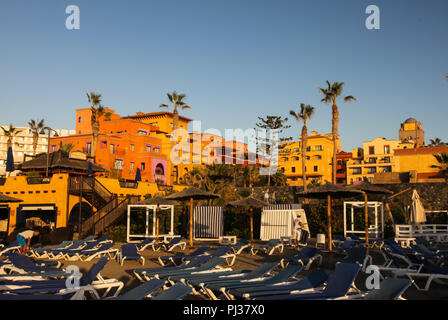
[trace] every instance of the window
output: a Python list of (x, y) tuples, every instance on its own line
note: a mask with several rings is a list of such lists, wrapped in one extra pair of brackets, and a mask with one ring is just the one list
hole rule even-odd
[(300, 153), (300, 148), (294, 148), (294, 152), (298, 153), (299, 151)]
[(80, 115), (78, 118), (78, 123), (81, 123), (82, 122), (82, 118)]
[(372, 168), (368, 168), (368, 174), (376, 173), (377, 172), (376, 167), (370, 167)]
[(134, 162), (130, 162), (130, 170), (134, 170)]
[(323, 150), (322, 145), (318, 145), (315, 147), (315, 151), (322, 151)]
[(295, 167), (291, 167), (291, 171), (294, 173), (296, 172), (295, 168), (296, 169)]
[(142, 162), (141, 164), (141, 168), (140, 166), (141, 171), (144, 171), (145, 169), (145, 162)]
[(384, 153), (386, 154), (390, 154), (390, 146), (389, 145), (385, 145), (384, 148)]
[(114, 169), (119, 170), (123, 170), (123, 160), (121, 159), (115, 159), (114, 164)]
[(306, 160), (310, 160), (310, 157), (308, 156), (306, 156)]
[(314, 166), (313, 168), (314, 172), (317, 172), (318, 170), (318, 166)]
[(385, 168), (384, 166), (383, 172), (392, 172), (392, 167), (390, 166), (386, 166)]
[(101, 141), (100, 144), (100, 149), (103, 149), (107, 148), (107, 141)]
[(110, 149), (110, 153), (113, 154), (115, 154), (115, 144), (110, 144), (110, 148), (108, 149)]
[(311, 151), (311, 147), (309, 145), (306, 149), (307, 152)]
[(322, 158), (322, 156), (318, 155), (314, 157), (314, 160), (321, 160)]
[(376, 163), (376, 158), (372, 157), (373, 158), (369, 158), (369, 163), (373, 163), (372, 164)]
[(390, 157), (384, 157), (384, 162), (386, 163), (390, 163)]
[(353, 174), (361, 174), (361, 168), (353, 168)]
[(91, 142), (87, 142), (89, 143), (86, 143), (86, 152), (87, 154), (91, 154), (91, 150), (92, 148), (91, 149), (91, 145), (92, 147)]
[(156, 153), (160, 153), (160, 147), (159, 146), (155, 146), (154, 148), (153, 146), (153, 152)]
[(136, 145), (132, 144), (130, 146), (130, 151), (133, 152), (135, 151), (135, 146)]
[(138, 132), (139, 135), (148, 135), (148, 132), (147, 131), (143, 129), (139, 129)]
[(369, 154), (375, 154), (374, 147), (375, 146), (370, 146), (369, 149)]
[(299, 161), (299, 157), (293, 157), (293, 161)]
[(280, 168), (282, 173), (286, 172), (285, 171), (285, 168), (283, 167)]
[(283, 157), (281, 160), (281, 161), (286, 162), (288, 161), (288, 158), (287, 157)]
[(151, 152), (151, 145), (150, 144), (146, 144), (146, 152)]

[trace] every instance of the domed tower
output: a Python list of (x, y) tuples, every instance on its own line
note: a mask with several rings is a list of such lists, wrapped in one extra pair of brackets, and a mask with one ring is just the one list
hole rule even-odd
[(402, 122), (399, 132), (399, 140), (404, 141), (411, 141), (415, 142), (417, 147), (419, 146), (423, 146), (425, 144), (424, 135), (424, 131), (423, 131), (421, 123), (414, 118), (407, 118), (403, 124)]

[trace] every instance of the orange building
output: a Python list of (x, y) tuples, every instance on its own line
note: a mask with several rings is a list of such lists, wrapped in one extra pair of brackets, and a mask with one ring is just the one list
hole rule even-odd
[[(104, 116), (99, 119), (100, 127), (100, 131), (96, 148), (95, 155), (96, 163), (108, 171), (108, 176), (130, 180), (135, 179), (136, 171), (140, 167), (141, 173), (142, 181), (153, 182), (159, 181), (167, 182), (167, 173), (168, 163), (167, 156), (162, 153), (162, 139), (151, 135), (160, 129), (153, 125), (130, 119), (123, 119), (111, 109), (105, 109), (111, 115), (106, 119)], [(81, 151), (89, 155), (92, 147), (92, 130), (90, 120), (91, 113), (90, 108), (76, 110), (76, 135), (53, 138), (50, 141), (50, 149), (52, 152), (57, 150), (61, 144), (73, 144), (73, 151)]]

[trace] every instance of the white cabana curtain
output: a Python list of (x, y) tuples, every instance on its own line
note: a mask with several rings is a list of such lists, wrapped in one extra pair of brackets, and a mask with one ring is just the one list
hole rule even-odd
[(416, 224), (425, 223), (426, 221), (426, 217), (425, 210), (422, 204), (419, 196), (416, 190), (414, 188), (412, 196), (412, 203), (411, 222), (412, 224)]

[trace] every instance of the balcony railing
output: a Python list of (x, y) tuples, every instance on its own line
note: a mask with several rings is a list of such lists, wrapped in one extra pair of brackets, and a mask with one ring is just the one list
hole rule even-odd
[(131, 188), (135, 189), (138, 188), (138, 182), (134, 181), (119, 181), (119, 184), (121, 188)]

